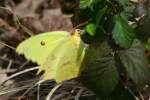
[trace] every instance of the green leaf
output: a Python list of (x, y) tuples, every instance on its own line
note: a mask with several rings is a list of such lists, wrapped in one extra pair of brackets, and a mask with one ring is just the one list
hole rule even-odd
[(84, 8), (91, 7), (92, 3), (93, 5), (94, 0), (80, 0), (80, 8)]
[(119, 47), (128, 48), (130, 47), (132, 43), (134, 38), (134, 34), (132, 28), (128, 25), (128, 21), (125, 15), (126, 14), (121, 13), (120, 15), (116, 15), (114, 19), (115, 23), (115, 25), (112, 32), (113, 32), (113, 37), (116, 43), (117, 44), (121, 46)]
[(106, 42), (105, 42), (100, 45), (96, 45), (92, 44), (87, 50), (85, 54), (85, 57), (82, 64), (81, 68), (81, 80), (85, 86), (86, 86), (90, 89), (94, 91), (96, 94), (101, 95), (105, 95), (103, 96), (110, 94), (114, 89), (118, 83), (119, 77), (118, 78), (118, 73), (115, 65), (115, 61), (113, 56), (112, 53), (111, 55), (112, 51)]
[(117, 0), (118, 2), (124, 6), (128, 3), (129, 3), (129, 0)]
[(96, 31), (96, 25), (94, 24), (88, 24), (86, 27), (86, 31), (90, 34), (88, 35), (94, 36)]
[(100, 25), (99, 24), (102, 19), (102, 18), (106, 12), (107, 7), (105, 7), (101, 9), (97, 12), (96, 19), (96, 25)]
[(148, 61), (146, 57), (145, 50), (145, 49), (141, 43), (140, 41), (135, 39), (131, 47), (131, 48), (124, 50), (119, 51), (118, 53), (121, 61), (127, 72), (129, 76), (137, 86), (145, 85), (149, 80), (150, 76), (149, 77)]
[(148, 39), (148, 41), (146, 45), (146, 49), (150, 50), (150, 39)]

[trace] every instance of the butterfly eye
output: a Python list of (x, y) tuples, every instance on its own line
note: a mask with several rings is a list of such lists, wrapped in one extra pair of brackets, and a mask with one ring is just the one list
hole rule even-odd
[(46, 44), (44, 43), (46, 42), (42, 41), (40, 42), (41, 46), (44, 46)]

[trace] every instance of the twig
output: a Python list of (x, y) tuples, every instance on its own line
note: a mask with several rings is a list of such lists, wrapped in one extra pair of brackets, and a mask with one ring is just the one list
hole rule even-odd
[(75, 95), (75, 100), (79, 100), (79, 99), (81, 95), (84, 90), (85, 89), (80, 89), (76, 96)]
[(19, 100), (20, 100), (32, 89), (38, 85), (44, 82), (46, 80), (41, 80), (39, 81), (27, 89), (18, 99)]
[(27, 65), (30, 61), (28, 61), (24, 62), (21, 66), (20, 65), (18, 70), (22, 69), (23, 67)]
[(34, 68), (29, 68), (22, 71), (16, 73), (10, 76), (1, 83), (0, 85), (2, 85), (9, 80), (17, 76), (30, 71), (36, 70), (40, 67), (32, 67)]
[(50, 91), (51, 92), (47, 95), (46, 100), (51, 100), (52, 96), (57, 89), (63, 84), (61, 83), (57, 85)]
[(6, 61), (9, 62), (11, 60), (13, 63), (18, 64), (22, 64), (18, 61), (16, 61), (6, 58), (5, 58), (1, 56), (0, 55), (0, 60)]
[(15, 51), (16, 50), (15, 47), (9, 45), (5, 43), (0, 40), (0, 44), (1, 44)]
[(16, 20), (18, 26), (20, 26), (24, 31), (28, 33), (28, 35), (32, 36), (33, 34), (33, 32), (20, 23), (18, 16), (14, 14), (12, 10), (10, 8), (6, 7), (0, 7), (0, 9), (6, 10), (11, 13), (14, 17), (14, 20)]
[(12, 64), (12, 60), (9, 60), (9, 63), (7, 67), (6, 72), (10, 72), (9, 71), (11, 68)]
[(0, 91), (0, 96), (11, 92), (14, 92), (26, 89), (26, 88), (30, 86), (27, 85), (25, 86), (14, 88), (10, 90), (10, 89), (6, 91), (7, 90), (3, 91)]
[(74, 27), (76, 29), (89, 23), (89, 21), (93, 20), (92, 19), (88, 19), (88, 20), (82, 23), (81, 23), (78, 25)]

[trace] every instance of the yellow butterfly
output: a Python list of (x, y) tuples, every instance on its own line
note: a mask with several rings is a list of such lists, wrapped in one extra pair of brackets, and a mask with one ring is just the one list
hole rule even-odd
[(44, 75), (44, 79), (46, 80), (51, 79), (55, 79), (57, 83), (65, 80), (73, 79), (72, 78), (78, 77), (81, 63), (83, 59), (86, 47), (82, 40), (81, 40), (79, 31), (77, 29), (73, 35), (65, 31), (61, 31), (47, 32), (39, 35), (33, 36), (32, 36), (28, 39), (24, 41), (20, 44), (19, 45), (16, 50), (19, 54), (24, 54), (24, 56), (29, 60), (33, 60), (31, 61), (35, 62), (40, 65), (39, 71), (45, 71)]

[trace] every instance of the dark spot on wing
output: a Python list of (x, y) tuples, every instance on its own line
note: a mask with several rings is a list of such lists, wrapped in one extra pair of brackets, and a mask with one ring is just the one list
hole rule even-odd
[(42, 47), (43, 46), (46, 44), (45, 41), (41, 41), (40, 43)]

